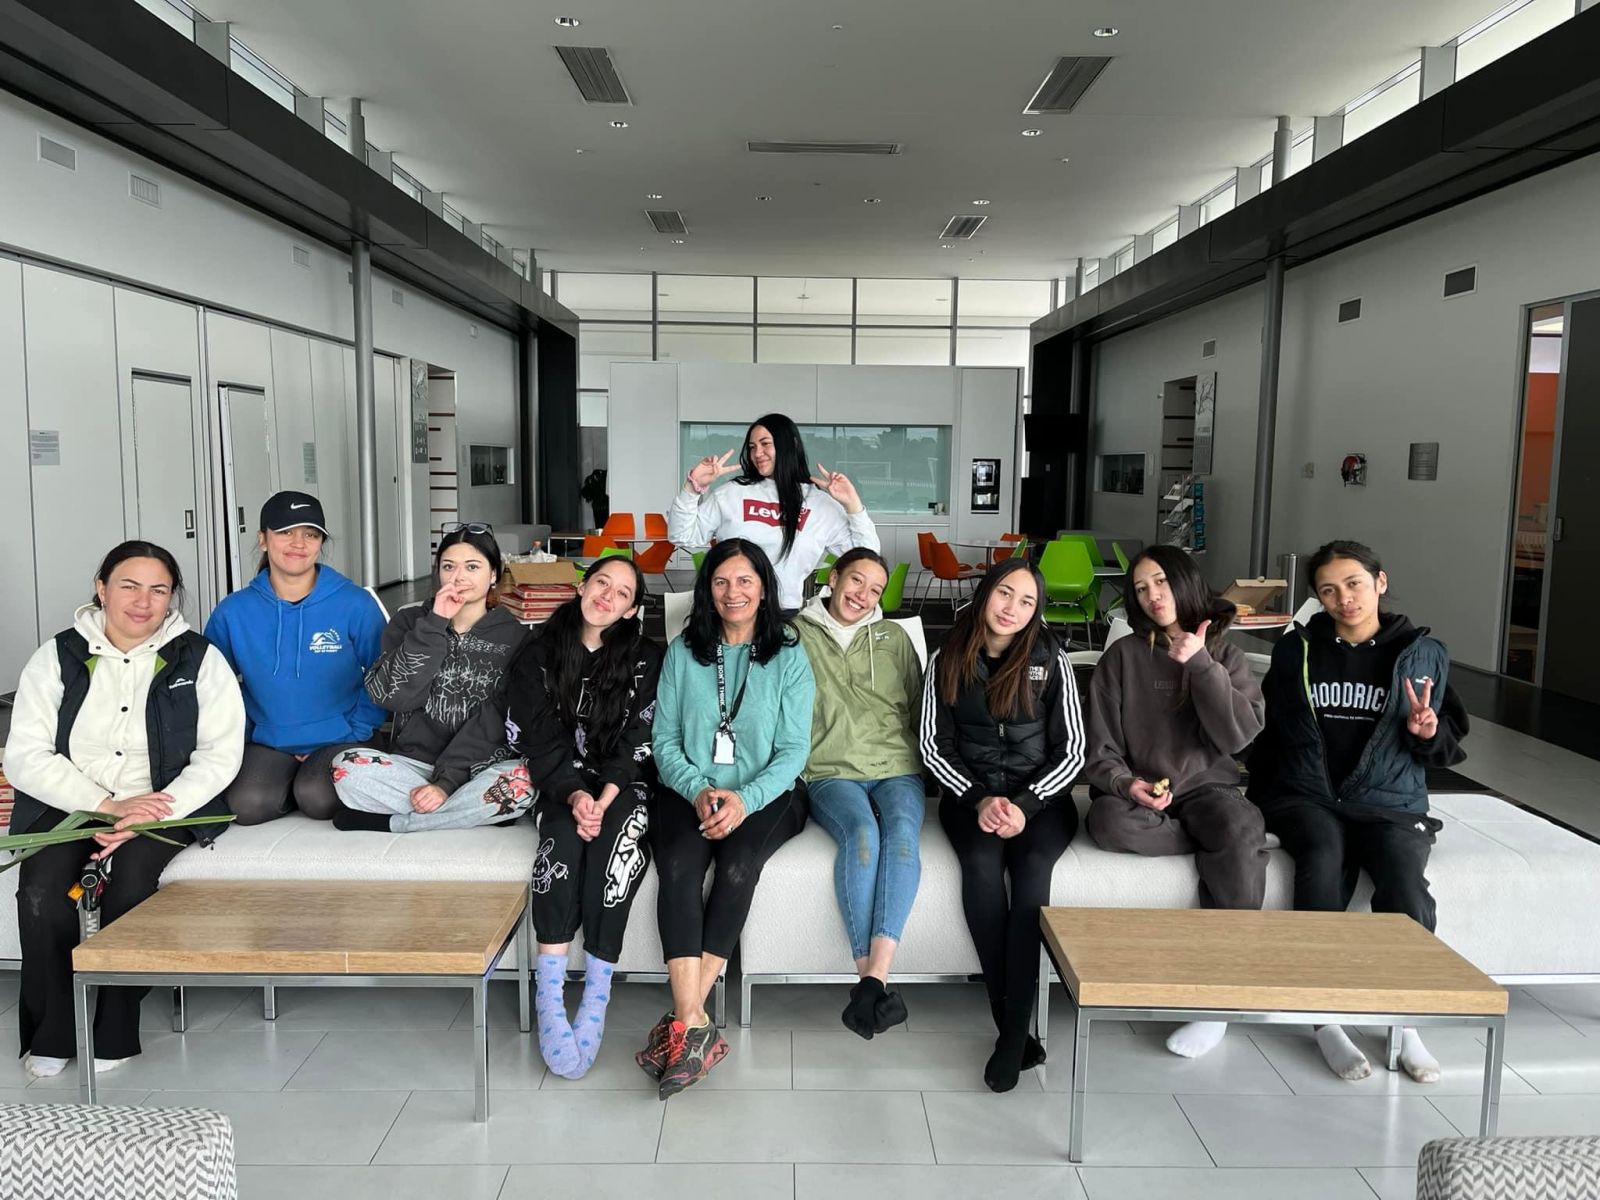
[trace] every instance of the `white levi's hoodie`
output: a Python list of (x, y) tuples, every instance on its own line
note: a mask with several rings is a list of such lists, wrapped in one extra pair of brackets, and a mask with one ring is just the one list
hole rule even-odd
[(739, 537), (760, 546), (772, 562), (777, 577), (780, 606), (787, 611), (801, 608), (805, 578), (820, 566), (826, 553), (840, 555), (858, 545), (880, 551), (878, 534), (867, 510), (848, 515), (839, 502), (815, 486), (803, 483), (800, 520), (789, 555), (781, 559), (783, 531), (776, 485), (768, 478), (748, 485), (729, 480), (701, 496), (686, 485), (676, 497), (669, 515), (669, 539), (681, 546), (706, 546), (710, 541)]
[[(4, 761), (6, 776), (17, 789), (60, 811), (93, 810), (109, 795), (120, 801), (152, 790), (147, 733), (147, 697), (156, 672), (158, 649), (191, 627), (175, 607), (151, 638), (126, 652), (116, 649), (105, 636), (103, 611), (91, 604), (77, 609), (73, 626), (87, 641), (90, 654), (96, 657), (87, 694), (71, 731), (68, 757), (55, 753), (56, 728), (64, 690), (55, 638), (48, 639), (29, 659), (20, 678)], [(220, 793), (237, 775), (243, 754), (245, 718), (241, 693), (231, 668), (216, 647), (207, 648), (195, 682), (198, 711), (196, 747), (187, 767), (164, 789), (173, 798), (173, 817), (188, 817)]]

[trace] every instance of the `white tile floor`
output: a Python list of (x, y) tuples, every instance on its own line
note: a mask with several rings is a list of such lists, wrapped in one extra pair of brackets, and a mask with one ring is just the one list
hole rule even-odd
[[(1029, 1075), (1006, 1097), (985, 1092), (979, 1076), (990, 1045), (983, 992), (975, 985), (908, 985), (909, 1026), (865, 1044), (839, 1026), (844, 988), (808, 986), (758, 988), (754, 1029), (729, 1028), (732, 1053), (704, 1084), (662, 1106), (630, 1057), (667, 1001), (660, 987), (620, 985), (601, 1056), (591, 1075), (576, 1084), (547, 1074), (532, 1042), (516, 1033), (513, 987), (496, 983), (491, 1000), (493, 1115), (487, 1126), (472, 1123), (467, 1012), (461, 998), (434, 991), (280, 990), (277, 1022), (262, 1021), (258, 994), (232, 988), (190, 992), (191, 1033), (170, 1034), (166, 991), (147, 1001), (145, 1055), (104, 1080), (109, 1101), (206, 1106), (227, 1113), (234, 1123), (242, 1196), (392, 1200), (443, 1195), (484, 1200), (581, 1193), (593, 1199), (692, 1196), (699, 1200), (827, 1200), (864, 1191), (881, 1200), (933, 1200), (991, 1194), (1058, 1199), (1411, 1200), (1416, 1152), (1430, 1137), (1476, 1132), (1482, 1045), (1472, 1031), (1436, 1031), (1427, 1039), (1445, 1067), (1442, 1083), (1428, 1088), (1382, 1070), (1358, 1085), (1333, 1079), (1303, 1031), (1281, 1027), (1236, 1028), (1212, 1056), (1187, 1062), (1164, 1052), (1165, 1027), (1105, 1024), (1094, 1036), (1085, 1166), (1065, 1163), (1065, 1073), (1057, 1063)], [(1600, 1133), (1600, 985), (1514, 990), (1500, 1115), (1502, 1133)], [(1476, 721), (1463, 773), (1600, 834), (1600, 811), (1590, 812), (1600, 763)], [(74, 1077), (30, 1083), (14, 1059), (0, 1056), (0, 1102), (53, 1102), (76, 1098)], [(16, 977), (0, 971), (0, 1039), (15, 1036)], [(1067, 1011), (1057, 989), (1052, 1028), (1066, 1030)], [(1377, 1036), (1362, 1035), (1375, 1062), (1382, 1056)]]

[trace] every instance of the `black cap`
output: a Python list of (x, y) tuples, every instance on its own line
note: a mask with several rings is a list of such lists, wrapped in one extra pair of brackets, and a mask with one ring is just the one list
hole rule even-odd
[(299, 527), (312, 527), (327, 536), (326, 520), (319, 500), (314, 496), (296, 491), (283, 491), (271, 496), (261, 509), (260, 528), (276, 532), (280, 532)]

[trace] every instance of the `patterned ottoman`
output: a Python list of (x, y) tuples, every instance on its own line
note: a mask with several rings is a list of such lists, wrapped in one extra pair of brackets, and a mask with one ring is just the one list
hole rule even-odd
[(1587, 1200), (1600, 1195), (1600, 1136), (1516, 1137), (1440, 1139), (1426, 1143), (1419, 1155), (1416, 1200)]
[(238, 1200), (231, 1125), (226, 1117), (208, 1110), (107, 1105), (43, 1104), (24, 1105), (0, 1103), (0, 1200), (87, 1200)]

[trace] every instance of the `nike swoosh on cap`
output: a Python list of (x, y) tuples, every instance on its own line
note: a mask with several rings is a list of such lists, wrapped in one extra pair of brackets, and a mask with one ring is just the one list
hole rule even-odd
[(289, 507), (291, 511), (295, 511), (310, 507), (309, 504), (292, 504)]

